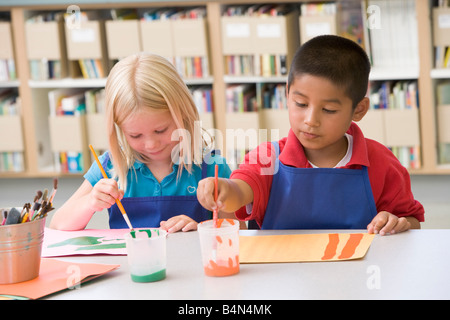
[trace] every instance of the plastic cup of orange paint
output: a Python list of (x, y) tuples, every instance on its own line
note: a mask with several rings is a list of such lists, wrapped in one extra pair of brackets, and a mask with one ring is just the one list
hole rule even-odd
[(239, 272), (239, 223), (237, 220), (229, 219), (218, 219), (218, 227), (214, 227), (214, 223), (213, 220), (208, 220), (203, 222), (198, 225), (198, 230), (201, 248), (203, 266), (205, 275), (215, 277), (228, 276), (236, 274)]

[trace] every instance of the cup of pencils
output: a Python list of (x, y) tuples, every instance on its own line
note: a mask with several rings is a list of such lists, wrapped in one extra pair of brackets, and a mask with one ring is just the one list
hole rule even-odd
[(31, 280), (39, 276), (41, 257), (41, 252), (44, 235), (45, 224), (47, 213), (53, 209), (52, 203), (56, 188), (54, 188), (54, 192), (48, 197), (48, 190), (39, 191), (35, 197), (33, 204), (27, 203), (22, 207), (18, 207), (4, 208), (0, 209), (1, 216), (0, 235), (0, 284), (9, 284)]

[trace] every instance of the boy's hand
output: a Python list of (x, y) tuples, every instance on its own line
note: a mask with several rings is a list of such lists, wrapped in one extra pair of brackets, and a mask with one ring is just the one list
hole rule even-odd
[(368, 233), (373, 233), (382, 235), (398, 233), (409, 230), (411, 228), (411, 224), (406, 217), (402, 217), (400, 218), (395, 215), (390, 213), (386, 211), (381, 211), (375, 216), (371, 222), (367, 227)]
[(191, 218), (185, 215), (179, 215), (171, 218), (166, 221), (161, 221), (160, 224), (160, 228), (167, 231), (169, 233), (180, 231), (180, 230), (184, 232), (188, 231), (197, 230), (197, 222)]
[(234, 179), (218, 178), (218, 193), (217, 204), (214, 200), (214, 178), (211, 177), (200, 180), (198, 185), (197, 192), (197, 197), (201, 205), (206, 209), (211, 211), (216, 209), (225, 213), (233, 213), (243, 206), (252, 202), (253, 200), (253, 191), (247, 183), (239, 179)]
[(197, 192), (197, 197), (201, 205), (206, 209), (212, 211), (216, 209), (220, 210), (224, 207), (223, 202), (227, 198), (228, 190), (228, 184), (224, 179), (218, 178), (218, 194), (217, 203), (215, 202), (214, 195), (214, 191), (215, 185), (214, 178), (210, 177), (211, 178), (206, 178), (200, 181), (198, 185)]
[(116, 199), (122, 200), (124, 194), (123, 190), (120, 190), (116, 181), (112, 179), (100, 179), (95, 185), (90, 193), (90, 197), (89, 201), (90, 207), (94, 209), (95, 211), (99, 211), (110, 208), (114, 204)]

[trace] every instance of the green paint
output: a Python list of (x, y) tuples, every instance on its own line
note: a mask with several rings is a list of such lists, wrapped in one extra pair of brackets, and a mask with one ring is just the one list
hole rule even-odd
[(134, 282), (153, 282), (165, 279), (166, 275), (166, 269), (162, 269), (162, 270), (155, 272), (151, 274), (145, 275), (137, 275), (131, 274), (131, 277)]
[(98, 240), (104, 237), (98, 237), (82, 236), (84, 237), (79, 237), (67, 239), (61, 242), (52, 244), (48, 246), (50, 248), (68, 245), (76, 245), (80, 246), (85, 245), (95, 245), (100, 244), (102, 243)]
[(124, 243), (115, 243), (111, 244), (106, 244), (92, 245), (80, 247), (75, 250), (75, 251), (86, 250), (108, 249), (117, 249), (126, 248), (126, 244)]
[[(103, 239), (104, 237), (81, 236), (83, 237), (78, 237), (67, 239), (61, 242), (55, 243), (48, 246), (48, 248), (58, 247), (62, 246), (71, 245), (79, 246), (74, 250), (78, 251), (91, 250), (110, 249), (119, 249), (126, 248), (126, 243), (125, 245), (124, 239)], [(119, 243), (105, 243), (112, 241), (122, 241)]]

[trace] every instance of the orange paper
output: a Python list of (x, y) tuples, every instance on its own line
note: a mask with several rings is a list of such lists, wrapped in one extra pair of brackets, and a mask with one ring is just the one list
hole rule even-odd
[(120, 265), (92, 264), (67, 262), (54, 259), (42, 258), (41, 263), (39, 276), (33, 280), (12, 284), (0, 285), (0, 295), (6, 295), (24, 297), (32, 299), (37, 299), (62, 290), (76, 287), (77, 284), (93, 279), (117, 268)]
[(248, 236), (240, 236), (240, 250), (239, 257), (240, 263), (272, 263), (295, 262), (332, 261), (359, 259), (364, 257), (373, 239), (374, 234), (360, 233), (338, 233), (334, 234), (304, 234), (282, 235)]

